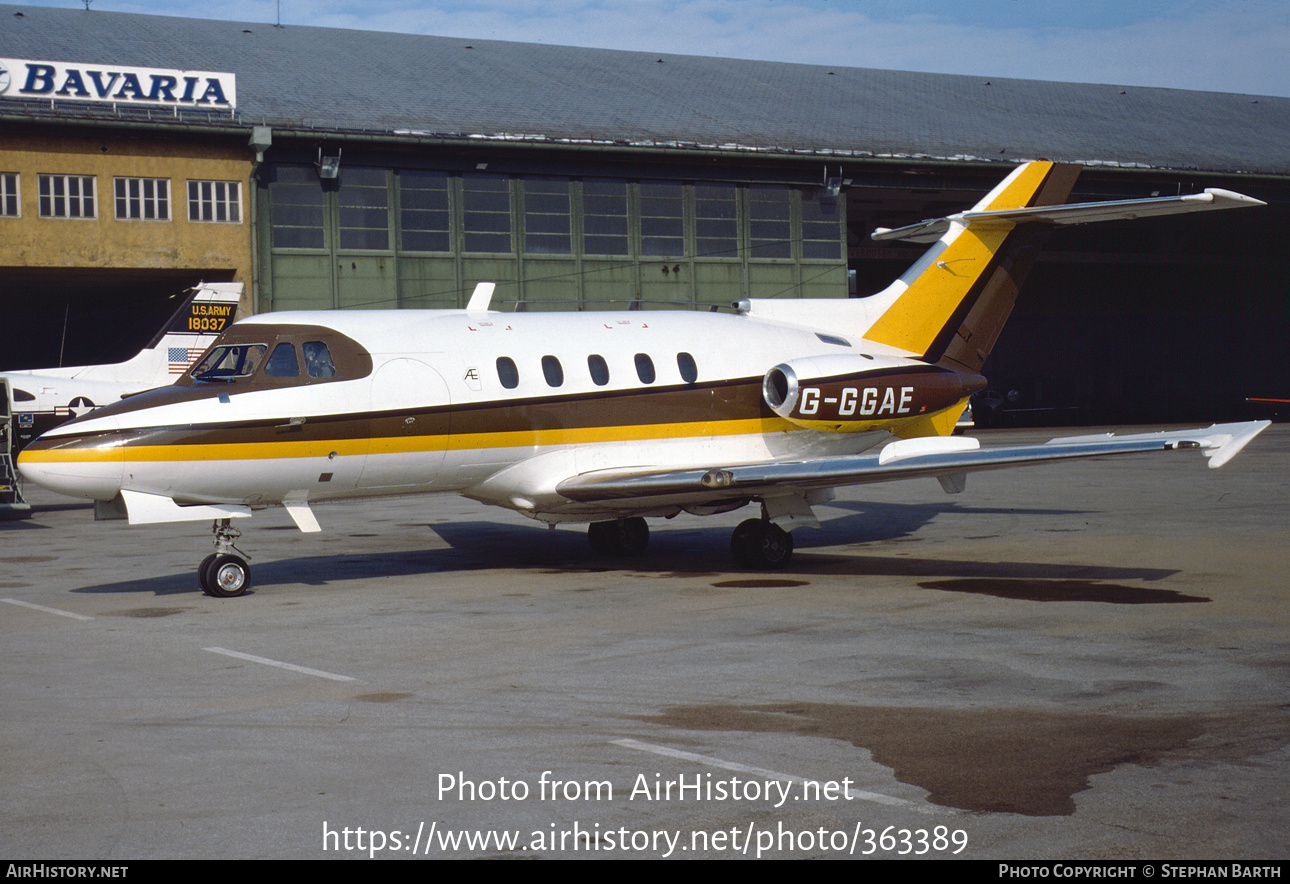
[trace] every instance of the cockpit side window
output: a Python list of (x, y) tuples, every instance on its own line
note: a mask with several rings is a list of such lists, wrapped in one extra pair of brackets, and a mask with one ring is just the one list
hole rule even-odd
[(267, 348), (264, 344), (232, 344), (213, 347), (206, 355), (191, 371), (191, 376), (197, 381), (231, 381), (237, 378), (247, 377), (254, 373)]
[(271, 377), (294, 378), (299, 376), (300, 370), (295, 348), (291, 343), (281, 342), (274, 349), (265, 366), (265, 375)]
[(334, 364), (329, 350), (325, 342), (318, 341), (308, 341), (303, 344), (304, 357), (308, 374), (312, 378), (330, 378), (336, 375)]

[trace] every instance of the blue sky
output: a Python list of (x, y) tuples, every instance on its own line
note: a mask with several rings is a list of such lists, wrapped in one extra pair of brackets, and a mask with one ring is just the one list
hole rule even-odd
[[(849, 66), (1248, 93), (1290, 97), (1290, 3), (1285, 0), (385, 0), (92, 0), (92, 10), (148, 13), (257, 22), (281, 20), (284, 25), (314, 25), (505, 40)], [(84, 0), (28, 0), (15, 5), (81, 8)]]

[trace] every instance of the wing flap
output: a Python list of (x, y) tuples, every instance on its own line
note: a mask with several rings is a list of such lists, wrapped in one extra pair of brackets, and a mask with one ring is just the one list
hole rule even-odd
[[(1262, 421), (1220, 425), (1200, 429), (1120, 436), (1108, 435), (1059, 438), (1042, 444), (978, 448), (962, 442), (960, 437), (946, 437), (939, 448), (922, 439), (917, 449), (906, 445), (907, 439), (890, 444), (880, 453), (683, 469), (632, 468), (594, 471), (564, 479), (555, 488), (566, 499), (583, 502), (654, 497), (724, 498), (760, 496), (789, 489), (808, 490), (925, 477), (950, 477), (950, 485), (960, 487), (966, 473), (1053, 462), (1069, 459), (1193, 449), (1200, 449), (1209, 459), (1211, 468), (1223, 465), (1271, 422)], [(894, 446), (904, 446), (894, 456), (884, 454)]]

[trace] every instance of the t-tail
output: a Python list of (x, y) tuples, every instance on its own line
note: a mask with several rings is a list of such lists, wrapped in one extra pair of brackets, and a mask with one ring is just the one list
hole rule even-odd
[(932, 247), (898, 280), (882, 292), (866, 299), (865, 314), (872, 319), (862, 333), (867, 340), (908, 352), (928, 362), (971, 372), (980, 372), (1012, 310), (1021, 287), (1049, 233), (1055, 226), (1264, 205), (1258, 200), (1220, 189), (1173, 197), (1067, 204), (1081, 166), (1036, 160), (1019, 167), (969, 211), (896, 229), (877, 228), (871, 237), (878, 241), (900, 240), (931, 243)]
[(741, 312), (776, 321), (837, 331), (883, 346), (887, 351), (970, 373), (980, 372), (1015, 304), (1016, 297), (1047, 236), (1055, 226), (1264, 205), (1261, 201), (1225, 190), (1207, 189), (1200, 193), (1171, 197), (1072, 204), (1065, 204), (1079, 174), (1081, 166), (1035, 160), (1018, 167), (976, 205), (967, 211), (899, 228), (874, 230), (871, 238), (881, 242), (899, 240), (931, 244), (931, 248), (895, 282), (880, 293), (859, 299), (755, 300), (740, 302)]

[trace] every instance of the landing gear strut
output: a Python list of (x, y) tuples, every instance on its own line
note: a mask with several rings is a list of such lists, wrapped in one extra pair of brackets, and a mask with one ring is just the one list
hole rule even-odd
[(776, 570), (786, 567), (791, 560), (793, 549), (792, 535), (767, 519), (748, 519), (738, 525), (732, 534), (731, 545), (732, 555), (738, 564), (758, 570)]
[(242, 596), (251, 585), (250, 572), (247, 556), (235, 547), (234, 542), (242, 533), (231, 526), (231, 518), (216, 519), (211, 530), (214, 535), (215, 552), (205, 558), (198, 568), (198, 579), (200, 587), (208, 595), (225, 598)]
[(640, 555), (648, 545), (649, 528), (643, 517), (633, 517), (622, 519), (590, 523), (588, 530), (588, 539), (593, 550), (600, 555), (618, 557)]

